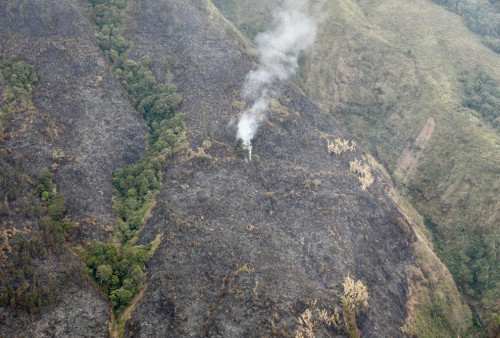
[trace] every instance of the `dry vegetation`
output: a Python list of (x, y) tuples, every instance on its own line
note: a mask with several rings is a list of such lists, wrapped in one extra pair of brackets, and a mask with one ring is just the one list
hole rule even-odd
[(348, 275), (344, 278), (343, 287), (343, 294), (340, 299), (342, 307), (342, 320), (339, 311), (336, 307), (331, 311), (318, 307), (317, 300), (313, 300), (306, 309), (299, 317), (297, 321), (298, 325), (295, 338), (314, 338), (318, 332), (325, 328), (330, 333), (335, 332), (343, 325), (345, 330), (350, 337), (359, 337), (360, 335), (357, 324), (356, 318), (363, 311), (368, 309), (369, 294), (367, 288), (361, 280), (356, 281)]
[(343, 312), (343, 317), (347, 332), (350, 338), (360, 337), (360, 333), (358, 329), (356, 318), (362, 311), (368, 309), (369, 305), (368, 304), (369, 296), (367, 288), (360, 280), (356, 281), (348, 275), (344, 279), (343, 286), (344, 292), (341, 301)]
[(296, 332), (295, 338), (315, 338), (315, 333), (320, 327), (333, 328), (337, 328), (341, 323), (339, 311), (336, 307), (331, 314), (327, 309), (321, 309), (317, 308), (316, 301), (310, 303), (310, 308), (308, 308), (302, 313), (298, 319), (299, 327)]
[(332, 153), (336, 155), (340, 155), (346, 152), (350, 151), (354, 151), (356, 147), (356, 141), (348, 140), (341, 140), (340, 138), (336, 138), (332, 141), (331, 142), (328, 138), (327, 141), (327, 148), (329, 153)]
[(341, 301), (342, 301), (343, 309), (349, 311), (358, 315), (363, 310), (368, 308), (368, 301), (369, 299), (367, 287), (360, 280), (356, 281), (349, 276), (344, 278), (343, 286), (344, 292)]
[(352, 160), (354, 161), (350, 161), (350, 172), (358, 174), (359, 176), (358, 178), (361, 184), (361, 190), (365, 190), (370, 187), (373, 183), (374, 182), (374, 178), (371, 172), (371, 169), (368, 163), (363, 163), (360, 161), (356, 159)]

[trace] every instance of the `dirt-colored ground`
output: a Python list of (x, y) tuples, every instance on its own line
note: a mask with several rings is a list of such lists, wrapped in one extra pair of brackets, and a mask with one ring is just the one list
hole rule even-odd
[(420, 159), (431, 138), (435, 128), (435, 119), (432, 115), (431, 117), (429, 117), (417, 138), (412, 146), (405, 149), (397, 162), (397, 166), (395, 170), (395, 175), (401, 177), (403, 183), (407, 183), (410, 178), (414, 175), (418, 167)]

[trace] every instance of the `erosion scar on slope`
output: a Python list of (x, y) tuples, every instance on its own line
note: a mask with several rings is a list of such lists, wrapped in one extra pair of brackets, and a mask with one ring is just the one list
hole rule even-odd
[(403, 178), (403, 182), (405, 185), (408, 181), (415, 173), (419, 163), (419, 161), (424, 151), (428, 144), (428, 142), (432, 136), (435, 128), (435, 119), (432, 115), (426, 122), (419, 135), (416, 139), (413, 145), (413, 150), (409, 147), (406, 148), (397, 162), (397, 166), (395, 172), (396, 175)]

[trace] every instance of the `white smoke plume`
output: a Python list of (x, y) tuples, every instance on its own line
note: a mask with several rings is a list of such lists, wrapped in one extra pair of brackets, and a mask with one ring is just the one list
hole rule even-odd
[(300, 53), (312, 47), (315, 41), (321, 5), (317, 3), (313, 4), (311, 0), (286, 0), (275, 12), (273, 16), (273, 29), (260, 34), (256, 38), (256, 45), (260, 55), (258, 68), (247, 75), (243, 90), (243, 98), (251, 104), (250, 108), (242, 114), (238, 122), (237, 138), (243, 140), (243, 144), (249, 151), (248, 161), (251, 159), (252, 146), (251, 142), (254, 138), (260, 124), (269, 108), (271, 99), (276, 95), (276, 88), (278, 83), (287, 79), (298, 70), (298, 58)]

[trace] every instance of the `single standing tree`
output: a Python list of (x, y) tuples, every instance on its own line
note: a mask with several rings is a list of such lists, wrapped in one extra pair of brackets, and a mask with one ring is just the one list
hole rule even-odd
[(103, 284), (103, 282), (108, 282), (110, 281), (113, 274), (112, 268), (111, 266), (107, 264), (102, 264), (104, 265), (99, 265), (97, 269), (96, 276), (100, 281), (101, 284)]

